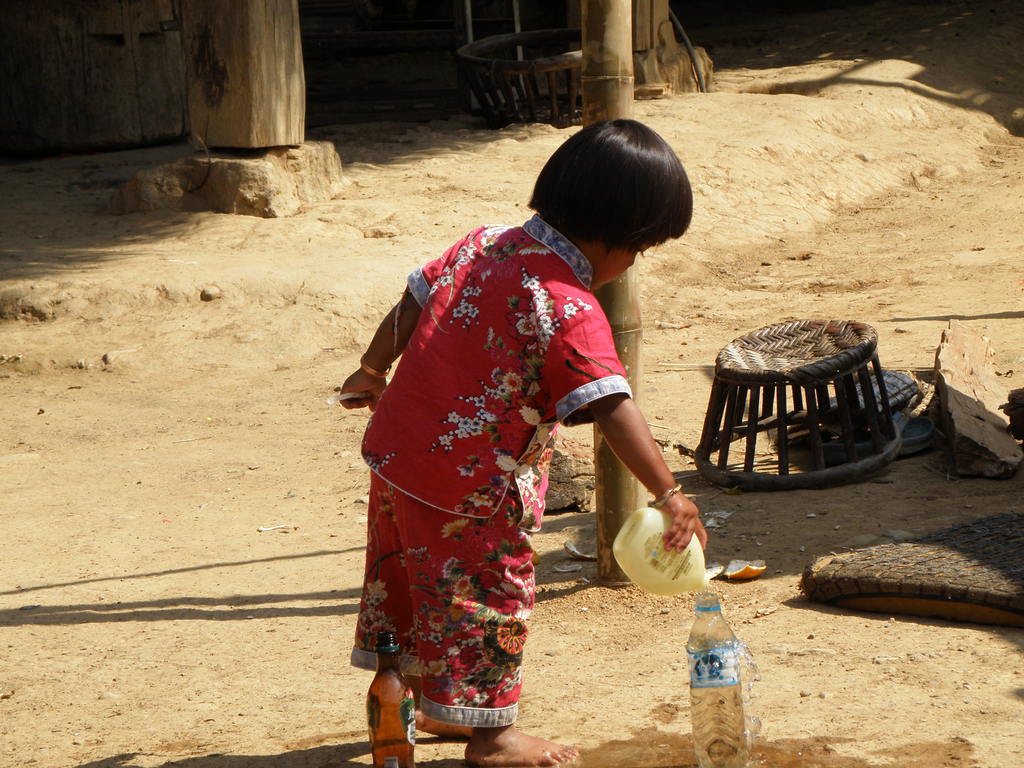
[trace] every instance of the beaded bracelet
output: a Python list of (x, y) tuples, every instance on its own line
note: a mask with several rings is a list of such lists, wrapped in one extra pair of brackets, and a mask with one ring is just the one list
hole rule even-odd
[(673, 495), (679, 493), (683, 490), (681, 485), (677, 485), (670, 489), (649, 504), (652, 508), (659, 509), (664, 506)]
[(364, 356), (360, 358), (360, 367), (362, 371), (377, 378), (385, 379), (392, 368), (390, 365), (383, 371), (378, 370), (368, 365), (365, 361)]

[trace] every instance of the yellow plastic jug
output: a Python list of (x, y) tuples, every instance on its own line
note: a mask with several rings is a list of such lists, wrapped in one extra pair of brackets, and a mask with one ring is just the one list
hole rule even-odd
[(661, 595), (670, 595), (701, 590), (706, 586), (706, 576), (704, 554), (697, 537), (693, 536), (687, 547), (683, 551), (665, 550), (663, 536), (670, 522), (669, 514), (649, 507), (637, 510), (629, 515), (613, 542), (613, 552), (618, 563), (629, 578), (645, 591)]

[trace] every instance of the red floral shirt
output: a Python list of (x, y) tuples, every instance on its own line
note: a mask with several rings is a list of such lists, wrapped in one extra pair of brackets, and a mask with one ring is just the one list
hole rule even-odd
[(408, 279), (409, 290), (422, 307), (420, 319), (368, 425), (361, 450), (370, 469), (406, 493), (436, 508), (463, 516), (490, 517), (515, 481), (524, 507), (523, 527), (536, 530), (541, 521), (555, 431), (559, 423), (590, 422), (587, 404), (612, 393), (632, 394), (615, 351), (609, 323), (590, 289), (592, 266), (573, 244), (536, 215), (521, 227), (480, 227), (450, 247), (442, 257), (413, 272)]

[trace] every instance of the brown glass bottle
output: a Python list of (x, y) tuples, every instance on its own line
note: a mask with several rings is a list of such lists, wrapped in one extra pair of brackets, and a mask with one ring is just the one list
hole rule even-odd
[(377, 641), (377, 671), (368, 691), (366, 703), (373, 768), (384, 768), (396, 765), (396, 761), (388, 761), (387, 758), (396, 758), (398, 768), (415, 768), (414, 757), (415, 731), (415, 706), (412, 689), (400, 671), (400, 651), (395, 633), (390, 632), (380, 632)]

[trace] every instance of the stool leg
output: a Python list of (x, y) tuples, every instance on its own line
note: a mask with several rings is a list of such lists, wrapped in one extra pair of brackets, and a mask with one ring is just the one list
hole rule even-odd
[(771, 416), (774, 412), (775, 391), (776, 387), (774, 384), (764, 385), (762, 390), (761, 413), (762, 417)]
[(817, 398), (817, 402), (819, 410), (819, 417), (823, 416), (831, 408), (830, 395), (827, 382), (825, 383), (817, 384), (816, 390)]
[(776, 389), (777, 405), (776, 403), (778, 429), (777, 436), (778, 468), (778, 474), (781, 476), (789, 474), (788, 439), (788, 430), (786, 396), (786, 384), (780, 384)]
[(814, 470), (820, 470), (825, 468), (823, 447), (819, 425), (819, 411), (813, 386), (804, 388), (806, 399), (807, 425), (809, 432), (809, 438), (813, 456)]
[(842, 437), (848, 461), (852, 462), (857, 460), (853, 421), (848, 396), (848, 384), (845, 376), (844, 379), (835, 381), (834, 386), (842, 428)]
[(880, 394), (881, 408), (884, 419), (885, 430), (888, 437), (895, 438), (895, 427), (893, 423), (893, 416), (882, 369), (877, 354), (871, 358), (871, 363)]
[(747, 405), (748, 395), (750, 391), (750, 387), (745, 385), (739, 385), (737, 388), (737, 396), (735, 418), (734, 423), (736, 427), (742, 427), (744, 424), (744, 413)]
[(843, 382), (851, 414), (858, 412), (863, 408), (863, 403), (861, 402), (856, 383), (852, 373), (843, 377)]
[(697, 451), (704, 459), (709, 458), (714, 446), (715, 438), (718, 434), (723, 412), (725, 406), (727, 385), (717, 378), (713, 382), (710, 396), (708, 409), (703, 426), (701, 438)]
[(728, 392), (725, 413), (725, 420), (720, 438), (718, 464), (718, 468), (725, 469), (728, 464), (728, 459), (733, 429), (739, 423), (746, 396), (746, 387), (741, 385), (730, 385)]
[(880, 453), (884, 447), (883, 437), (880, 431), (880, 423), (878, 407), (874, 392), (866, 366), (858, 368), (857, 373), (861, 386), (862, 395), (865, 400), (865, 411), (875, 451)]
[(758, 387), (753, 387), (750, 394), (747, 424), (746, 446), (744, 462), (744, 470), (748, 472), (753, 471), (756, 441), (758, 432), (758, 427), (759, 415), (758, 410), (760, 402)]
[(794, 384), (793, 387), (793, 402), (794, 410), (800, 411), (804, 409), (802, 393), (798, 385)]

